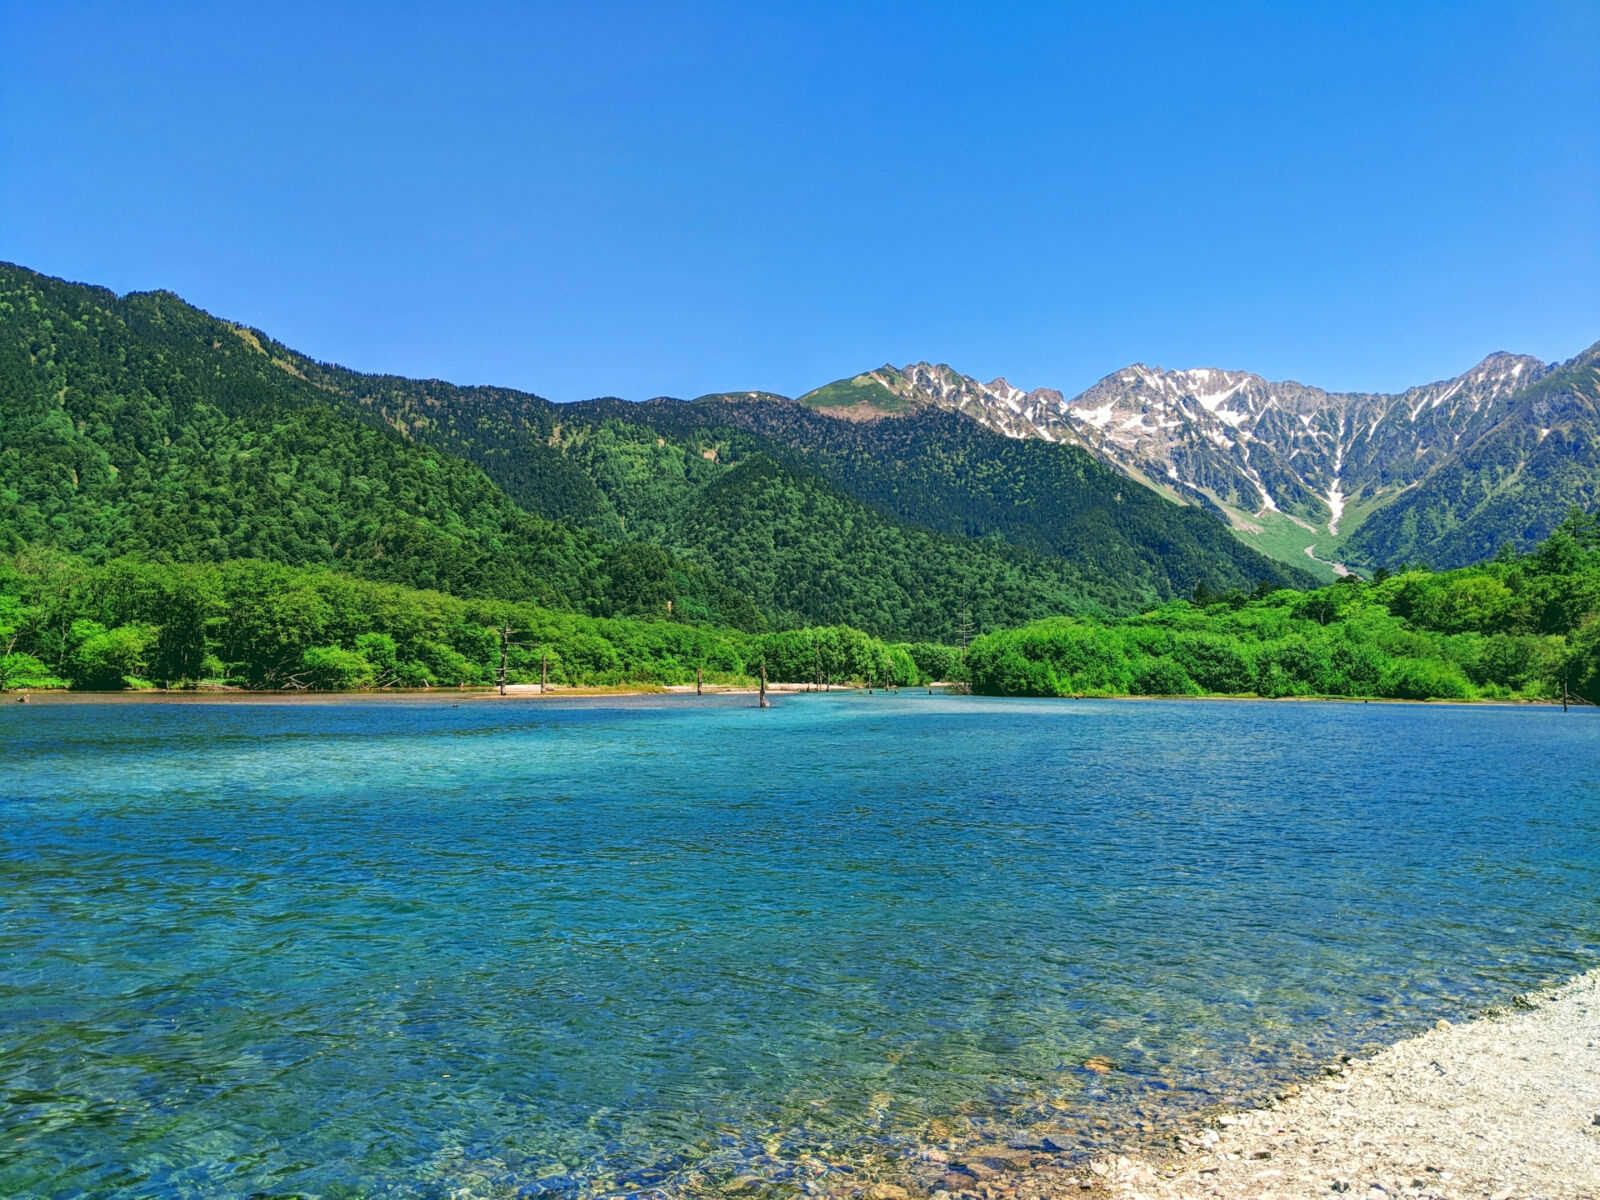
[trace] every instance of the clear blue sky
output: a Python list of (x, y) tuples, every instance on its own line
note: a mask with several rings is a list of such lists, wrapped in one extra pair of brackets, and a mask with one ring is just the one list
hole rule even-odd
[(1600, 336), (1600, 4), (1213, 4), (1129, 6), (875, 4), (247, 5), (0, 3), (0, 258), (123, 291), (164, 287), (314, 355), (358, 368), (519, 386), (559, 400), (759, 388), (791, 393), (882, 363), (931, 358), (983, 377), (1074, 391), (1128, 362), (1239, 367), (1334, 388), (1392, 389), (1454, 374), (1496, 348), (1567, 358)]

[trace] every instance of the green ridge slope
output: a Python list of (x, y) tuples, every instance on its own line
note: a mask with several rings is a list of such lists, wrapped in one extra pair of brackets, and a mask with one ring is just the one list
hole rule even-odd
[[(172, 561), (247, 558), (329, 566), (367, 577), (465, 594), (515, 596), (594, 613), (655, 612), (749, 625), (760, 620), (745, 592), (778, 624), (855, 622), (884, 637), (950, 637), (965, 610), (985, 629), (1056, 612), (1127, 612), (1193, 588), (1311, 582), (1240, 547), (1213, 518), (1173, 505), (1072, 448), (1007, 440), (954, 413), (916, 412), (894, 422), (844, 423), (759, 392), (680, 403), (554, 405), (524, 392), (357, 373), (307, 359), (258, 332), (219, 321), (168, 294), (116, 295), (0, 267), (0, 517), (7, 546), (50, 545), (99, 561), (130, 552)], [(739, 467), (760, 456), (772, 470)]]
[(97, 561), (128, 553), (171, 561), (219, 561), (243, 557), (334, 567), (364, 577), (467, 594), (513, 596), (586, 611), (626, 611), (678, 598), (678, 609), (717, 619), (750, 620), (749, 605), (697, 570), (526, 513), (477, 468), (360, 417), (253, 334), (223, 323), (163, 292), (126, 296), (52, 279), (16, 267), (0, 266), (0, 549), (47, 545)]

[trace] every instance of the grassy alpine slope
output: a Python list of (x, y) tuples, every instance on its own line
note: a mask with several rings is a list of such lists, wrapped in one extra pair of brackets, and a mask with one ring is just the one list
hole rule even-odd
[(1562, 687), (1600, 703), (1600, 521), (1575, 510), (1536, 551), (1442, 573), (1412, 569), (1392, 576), (1382, 571), (1368, 583), (1353, 578), (1314, 592), (1207, 595), (1171, 603), (1134, 618), (1107, 622), (1061, 617), (982, 637), (969, 649), (968, 668), (973, 689), (987, 694), (1043, 696), (1251, 694), (1270, 697), (1309, 695), (1414, 699), (1535, 698), (1559, 697)]

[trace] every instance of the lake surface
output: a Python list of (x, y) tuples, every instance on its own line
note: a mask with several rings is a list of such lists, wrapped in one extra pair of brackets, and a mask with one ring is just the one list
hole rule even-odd
[(1600, 715), (1542, 709), (1283, 703), (1009, 701), (907, 694), (782, 696), (762, 712), (748, 698), (259, 704), (39, 704), (0, 708), (0, 1195), (574, 1196), (715, 1191), (746, 1175), (790, 1189), (828, 1164), (891, 1162), (922, 1140), (1069, 1130), (1088, 1149), (1222, 1099), (1249, 1099), (1324, 1061), (1600, 965)]

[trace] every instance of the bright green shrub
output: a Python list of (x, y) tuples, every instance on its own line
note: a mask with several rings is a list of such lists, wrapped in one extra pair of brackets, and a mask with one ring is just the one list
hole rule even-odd
[(149, 664), (149, 652), (156, 643), (158, 632), (152, 625), (133, 623), (108, 629), (97, 621), (81, 619), (72, 623), (71, 636), (76, 645), (71, 657), (71, 676), (74, 686), (100, 690), (135, 686), (144, 680)]
[(903, 647), (914, 661), (921, 678), (927, 681), (951, 681), (961, 678), (961, 650), (957, 647), (919, 641)]
[(1218, 634), (1200, 633), (1179, 635), (1172, 657), (1182, 667), (1189, 678), (1203, 691), (1227, 694), (1247, 693), (1254, 690), (1257, 672), (1255, 663), (1238, 640)]
[(54, 688), (66, 686), (66, 681), (55, 676), (45, 665), (32, 655), (19, 653), (0, 654), (0, 691), (28, 688)]
[(1413, 700), (1466, 698), (1472, 694), (1470, 686), (1455, 664), (1438, 660), (1398, 659), (1389, 664), (1380, 685), (1380, 694), (1387, 697)]
[(1162, 656), (1145, 659), (1135, 665), (1133, 676), (1133, 690), (1136, 694), (1150, 696), (1168, 696), (1199, 695), (1201, 690), (1181, 664), (1172, 658)]
[(303, 653), (301, 678), (307, 687), (320, 690), (347, 690), (371, 687), (376, 679), (373, 665), (360, 653), (335, 646), (311, 647)]

